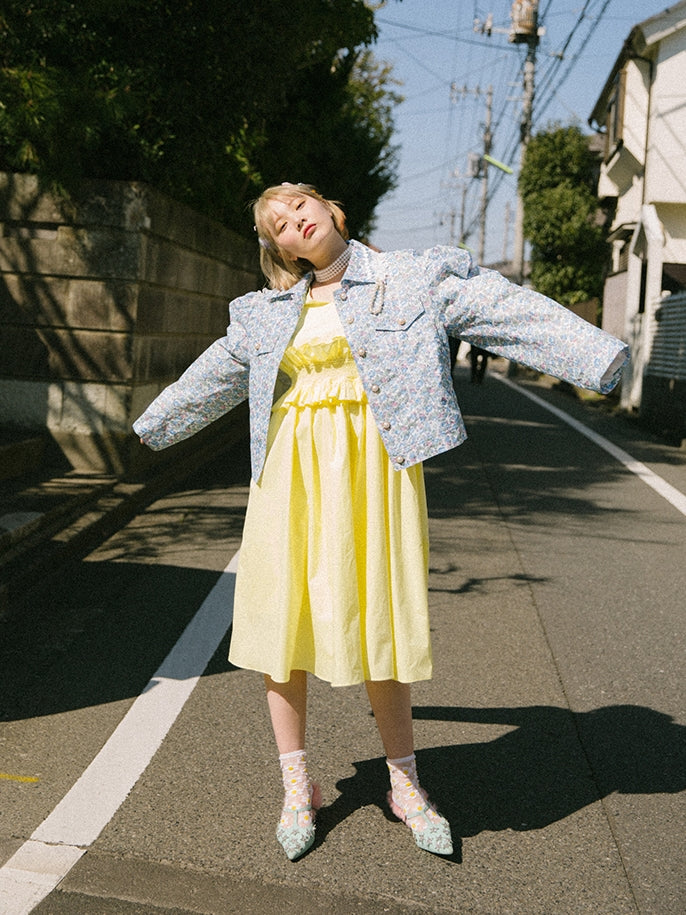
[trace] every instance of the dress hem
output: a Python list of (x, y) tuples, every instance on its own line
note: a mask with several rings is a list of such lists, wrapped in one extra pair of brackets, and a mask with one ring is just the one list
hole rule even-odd
[[(358, 679), (341, 681), (333, 681), (308, 668), (296, 668), (302, 670), (324, 683), (328, 683), (332, 688), (340, 688), (361, 685), (367, 682), (384, 682), (391, 681), (409, 684), (431, 680), (433, 676), (433, 669), (427, 674), (418, 674), (413, 676), (401, 677), (396, 676), (365, 678), (363, 676)], [(232, 660), (229, 654), (229, 662), (237, 669), (255, 672), (269, 677), (275, 683), (283, 684), (289, 682), (290, 676), (288, 680), (281, 679), (255, 666), (241, 665)]]

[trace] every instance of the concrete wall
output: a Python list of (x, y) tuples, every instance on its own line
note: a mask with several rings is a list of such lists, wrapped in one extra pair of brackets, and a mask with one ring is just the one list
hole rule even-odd
[(76, 470), (119, 474), (132, 468), (137, 452), (130, 422), (167, 383), (177, 377), (208, 344), (225, 332), (229, 300), (260, 285), (256, 247), (214, 222), (137, 182), (94, 182), (86, 184), (78, 200), (67, 201), (41, 190), (34, 176), (0, 173), (0, 376), (0, 427), (48, 432)]
[(607, 276), (604, 287), (602, 314), (602, 329), (622, 339), (625, 333), (625, 316), (627, 289), (627, 270)]

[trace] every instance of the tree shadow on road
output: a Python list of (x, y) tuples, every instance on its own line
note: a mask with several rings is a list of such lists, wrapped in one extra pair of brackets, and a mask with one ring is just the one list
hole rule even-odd
[[(512, 708), (414, 707), (413, 718), (510, 727), (509, 731), (493, 740), (428, 748), (416, 751), (422, 783), (451, 823), (456, 850), (453, 860), (460, 861), (460, 839), (488, 831), (542, 829), (613, 793), (630, 794), (676, 793), (686, 789), (686, 729), (664, 713), (642, 706), (616, 704), (579, 714), (554, 705)], [(377, 804), (391, 819), (384, 802), (388, 778), (382, 758), (355, 761), (356, 775), (336, 783), (341, 795), (319, 814), (318, 841), (358, 808)]]

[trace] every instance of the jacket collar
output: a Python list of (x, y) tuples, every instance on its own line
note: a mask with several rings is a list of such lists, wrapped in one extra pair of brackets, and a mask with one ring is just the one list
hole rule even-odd
[(270, 298), (271, 302), (290, 302), (299, 304), (300, 306), (304, 303), (311, 280), (313, 274), (309, 273), (303, 277), (293, 286), (285, 290), (270, 290)]
[[(370, 248), (355, 240), (349, 242), (351, 249), (351, 258), (342, 280), (342, 285), (373, 284), (379, 282), (378, 269), (378, 255)], [(283, 301), (291, 302), (301, 307), (304, 303), (309, 288), (313, 278), (313, 273), (309, 272), (290, 288), (286, 290), (272, 290), (270, 296), (272, 302)]]
[(371, 283), (375, 283), (379, 280), (378, 273), (378, 256), (374, 250), (352, 239), (349, 243), (351, 247), (351, 258), (341, 283), (350, 285)]

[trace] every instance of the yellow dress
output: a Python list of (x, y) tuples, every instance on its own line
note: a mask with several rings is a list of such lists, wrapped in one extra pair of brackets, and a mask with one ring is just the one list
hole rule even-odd
[(386, 678), (407, 682), (430, 678), (432, 666), (428, 614), (428, 524), (422, 465), (394, 471), (377, 429), (334, 304), (308, 301), (280, 366), (290, 380), (289, 388), (274, 404), (269, 429), (267, 458), (259, 484), (252, 481), (237, 572), (230, 660), (236, 666), (268, 673), (277, 682), (287, 682), (292, 670), (306, 670), (337, 687)]

